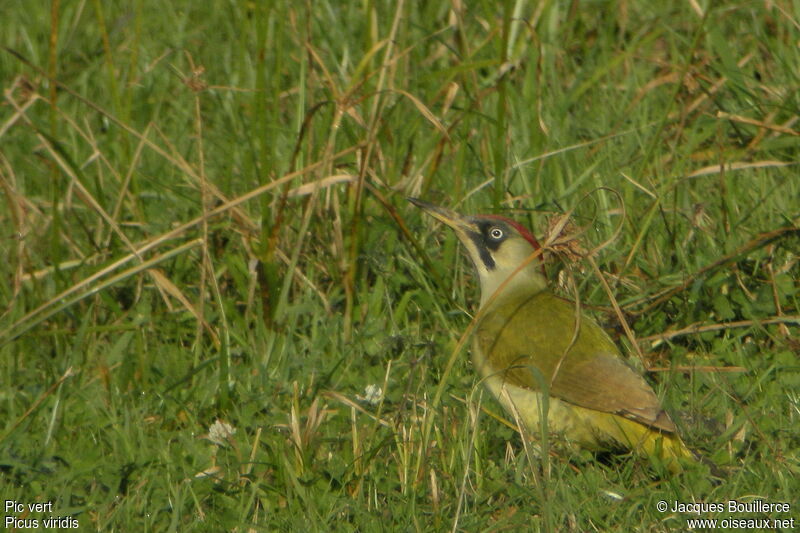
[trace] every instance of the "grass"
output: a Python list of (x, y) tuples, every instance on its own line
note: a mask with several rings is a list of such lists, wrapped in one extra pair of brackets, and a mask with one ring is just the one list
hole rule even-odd
[[(71, 515), (85, 531), (426, 530), (684, 530), (692, 514), (657, 511), (656, 502), (787, 501), (789, 513), (704, 513), (702, 517), (798, 518), (800, 413), (798, 238), (800, 183), (797, 179), (800, 31), (794, 2), (637, 3), (626, 2), (458, 3), (316, 2), (303, 5), (253, 2), (161, 3), (57, 2), (3, 7), (0, 128), (3, 248), (0, 327), (0, 491), (4, 501), (53, 502), (52, 512), (5, 512), (22, 520)], [(404, 201), (413, 195), (467, 212), (498, 212), (514, 216), (542, 235), (550, 216), (570, 211), (587, 249), (608, 241), (595, 258), (644, 353), (649, 378), (691, 444), (728, 473), (716, 486), (703, 466), (666, 479), (640, 457), (528, 456), (516, 432), (499, 421), (499, 407), (479, 388), (465, 350), (455, 351), (477, 299), (475, 283), (453, 237)], [(588, 264), (573, 269), (581, 297), (635, 355), (611, 308), (611, 299)]]

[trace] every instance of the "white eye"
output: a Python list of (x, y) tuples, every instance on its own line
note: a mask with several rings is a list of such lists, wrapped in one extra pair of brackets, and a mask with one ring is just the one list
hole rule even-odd
[(502, 229), (498, 227), (492, 227), (489, 232), (489, 236), (494, 240), (500, 240), (504, 237), (504, 233)]

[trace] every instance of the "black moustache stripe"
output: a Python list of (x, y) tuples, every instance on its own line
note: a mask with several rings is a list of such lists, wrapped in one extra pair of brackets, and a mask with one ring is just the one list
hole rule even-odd
[(481, 260), (488, 270), (493, 270), (495, 267), (495, 263), (490, 252), (487, 248), (482, 235), (478, 233), (468, 232), (469, 237), (478, 251)]

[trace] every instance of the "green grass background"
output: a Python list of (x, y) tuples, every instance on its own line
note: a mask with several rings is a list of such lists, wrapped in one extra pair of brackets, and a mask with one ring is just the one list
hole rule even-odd
[[(656, 501), (723, 502), (732, 499), (791, 503), (790, 514), (705, 513), (706, 517), (800, 518), (800, 364), (798, 360), (798, 297), (800, 10), (798, 1), (746, 2), (519, 1), (515, 2), (275, 2), (214, 0), (206, 2), (52, 2), (2, 2), (0, 136), (0, 280), (0, 500), (53, 501), (53, 513), (4, 513), (25, 519), (72, 515), (86, 531), (204, 531), (685, 530), (687, 514), (656, 511)], [(452, 235), (405, 201), (411, 195), (467, 212), (494, 212), (514, 216), (542, 236), (549, 216), (571, 210), (588, 249), (614, 238), (596, 257), (651, 366), (673, 370), (647, 373), (690, 444), (727, 471), (716, 486), (703, 466), (665, 478), (645, 459), (629, 456), (530, 456), (476, 381), (465, 350), (455, 351), (478, 297), (472, 274)], [(610, 298), (590, 269), (574, 268), (581, 299), (596, 306), (596, 318), (619, 333)], [(236, 431), (216, 444), (207, 435), (218, 418)], [(693, 325), (709, 327), (659, 340), (655, 336)], [(380, 400), (368, 402), (367, 386), (381, 387)]]

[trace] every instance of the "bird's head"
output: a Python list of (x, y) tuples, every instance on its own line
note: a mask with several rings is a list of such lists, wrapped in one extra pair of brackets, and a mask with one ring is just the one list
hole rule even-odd
[[(466, 216), (444, 208), (430, 204), (414, 198), (408, 198), (411, 202), (435, 218), (452, 228), (464, 246), (478, 273), (481, 287), (481, 307), (508, 278), (503, 292), (523, 290), (537, 292), (546, 288), (546, 280), (540, 271), (541, 263), (537, 257), (530, 262), (529, 257), (541, 247), (531, 233), (519, 223), (506, 217), (495, 215), (486, 215)], [(518, 271), (516, 270), (527, 260), (527, 265)]]

